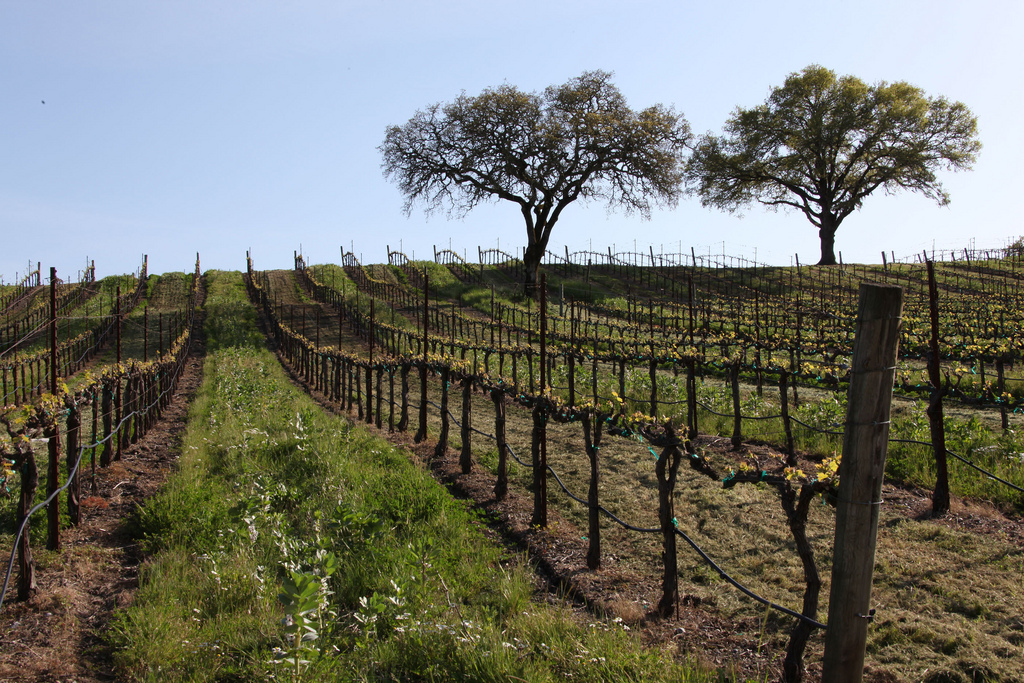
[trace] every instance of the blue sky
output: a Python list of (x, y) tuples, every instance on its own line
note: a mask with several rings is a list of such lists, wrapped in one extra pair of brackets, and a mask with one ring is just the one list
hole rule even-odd
[[(460, 221), (416, 210), (406, 218), (398, 190), (381, 176), (379, 151), (386, 125), (403, 123), (422, 107), (506, 82), (533, 92), (593, 69), (607, 70), (634, 109), (661, 102), (683, 112), (695, 132), (717, 131), (736, 106), (755, 106), (790, 73), (815, 63), (869, 82), (907, 80), (931, 94), (965, 102), (978, 117), (983, 150), (973, 171), (940, 174), (953, 202), (943, 209), (918, 194), (874, 195), (839, 228), (837, 246), (845, 261), (878, 262), (883, 249), (901, 256), (936, 247), (1000, 246), (1023, 231), (1013, 197), (1024, 189), (1020, 36), (1024, 33), (1024, 4), (1017, 0), (844, 2), (521, 0), (515, 3), (376, 0), (371, 2), (295, 0), (289, 2), (0, 0), (0, 273), (8, 283), (36, 262), (74, 279), (90, 257), (101, 275), (133, 271), (148, 253), (151, 273), (190, 269), (199, 251), (203, 268), (242, 269), (247, 248), (260, 268), (288, 267), (299, 248), (311, 262), (338, 262), (342, 245), (367, 262), (384, 262), (388, 245), (417, 258), (431, 258), (433, 246), (452, 248), (474, 260), (478, 246), (516, 250), (526, 238), (517, 208), (505, 202), (480, 207)], [(819, 255), (816, 231), (802, 215), (751, 207), (741, 217), (707, 209), (691, 197), (647, 220), (608, 212), (604, 204), (574, 205), (556, 226), (549, 249), (631, 250), (725, 252), (772, 263), (813, 262)]]

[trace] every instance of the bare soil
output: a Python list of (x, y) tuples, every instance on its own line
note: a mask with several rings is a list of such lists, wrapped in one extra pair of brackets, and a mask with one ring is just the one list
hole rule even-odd
[[(201, 381), (204, 345), (200, 334), (195, 338), (174, 398), (157, 425), (108, 467), (83, 473), (82, 521), (79, 526), (61, 530), (61, 550), (56, 553), (34, 548), (37, 565), (37, 591), (28, 601), (18, 602), (11, 595), (0, 611), (0, 680), (64, 683), (94, 683), (115, 680), (111, 651), (106, 638), (115, 611), (129, 605), (138, 586), (139, 568), (144, 558), (129, 532), (127, 522), (138, 506), (159, 489), (175, 466), (182, 434), (186, 427), (188, 407)], [(197, 315), (196, 331), (202, 330), (201, 317)]]
[[(739, 680), (779, 680), (790, 625), (766, 634), (760, 617), (730, 617), (721, 599), (705, 586), (695, 586), (680, 576), (678, 610), (669, 619), (660, 618), (654, 609), (661, 597), (660, 562), (648, 546), (660, 543), (658, 534), (641, 541), (631, 540), (638, 534), (618, 534), (612, 527), (605, 536), (602, 567), (596, 570), (586, 569), (587, 529), (549, 505), (547, 529), (532, 526), (533, 495), (510, 478), (509, 495), (501, 502), (494, 497), (494, 473), (476, 463), (469, 475), (461, 472), (458, 447), (449, 447), (444, 455), (435, 455), (439, 422), (432, 407), (429, 433), (434, 436), (418, 444), (413, 442), (415, 410), (411, 410), (409, 432), (388, 431), (386, 407), (381, 430), (361, 420), (358, 424), (411, 451), (456, 496), (474, 506), (489, 522), (489, 534), (516, 550), (525, 552), (537, 570), (539, 599), (550, 601), (568, 600), (577, 607), (581, 619), (607, 618), (620, 619), (652, 646), (671, 648), (678, 656), (711, 668), (736, 674)], [(888, 518), (928, 521), (942, 526), (997, 538), (1019, 552), (1024, 549), (1024, 522), (984, 502), (953, 499), (950, 514), (932, 519), (930, 491), (901, 488), (886, 484), (883, 489)], [(758, 467), (779, 475), (785, 464), (770, 455), (770, 446), (747, 442), (734, 451), (729, 439), (702, 436), (695, 445), (715, 461), (758, 462)], [(810, 642), (806, 658), (808, 681), (820, 680), (821, 634)], [(909, 680), (887, 668), (867, 665), (864, 681), (884, 683)], [(280, 358), (293, 381), (330, 411), (345, 414), (308, 384)], [(524, 435), (513, 436), (519, 410), (509, 406), (509, 441), (523, 444)], [(549, 427), (549, 461), (559, 446), (551, 443), (559, 437)], [(686, 574), (684, 555), (690, 551), (680, 540), (680, 574)], [(419, 401), (414, 372), (410, 400)], [(486, 420), (487, 411), (474, 406), (477, 419)], [(453, 396), (452, 412), (458, 415), (458, 398)], [(821, 595), (823, 605), (828, 602), (827, 584)], [(450, 433), (457, 442), (458, 427), (452, 424)], [(829, 566), (825, 558), (818, 560), (822, 572)], [(824, 623), (828, 614), (821, 610), (817, 618)], [(431, 401), (439, 400), (431, 386)], [(486, 402), (476, 394), (473, 401)]]
[[(577, 503), (551, 503), (546, 530), (530, 527), (533, 503), (522, 469), (510, 478), (510, 495), (504, 502), (494, 500), (492, 468), (476, 465), (472, 474), (462, 475), (455, 450), (440, 458), (433, 455), (440, 423), (436, 408), (441, 393), (431, 380), (428, 443), (412, 444), (411, 434), (385, 433), (386, 438), (415, 452), (455, 494), (472, 502), (492, 520), (492, 532), (512, 545), (527, 551), (548, 599), (572, 598), (580, 605), (581, 619), (603, 616), (622, 619), (655, 646), (673, 648), (681, 657), (736, 674), (742, 680), (778, 680), (792, 620), (763, 610), (723, 583), (680, 541), (680, 596), (678, 612), (669, 619), (660, 619), (653, 610), (661, 596), (660, 535), (628, 533), (609, 523), (603, 533), (602, 568), (586, 570), (586, 514)], [(1006, 581), (1013, 582), (1013, 570), (996, 577), (979, 567), (963, 575), (959, 589), (933, 580), (934, 575), (958, 576), (978, 555), (936, 548), (964, 541), (949, 538), (921, 543), (919, 536), (942, 538), (938, 528), (973, 534), (1011, 563), (1024, 551), (1024, 523), (983, 501), (952, 500), (952, 512), (941, 518), (931, 518), (931, 492), (886, 485), (877, 556), (876, 599), (880, 608), (864, 678), (868, 681), (950, 680), (1018, 680), (1012, 672), (1024, 626), (1019, 610), (1011, 607), (989, 617), (993, 626), (959, 628), (960, 614), (986, 610), (986, 601), (997, 600)], [(750, 580), (755, 591), (796, 609), (804, 583), (776, 495), (743, 484), (725, 501), (704, 475), (688, 474), (683, 466), (676, 492), (680, 528), (717, 547), (704, 547)], [(604, 504), (625, 512), (628, 520), (640, 526), (657, 526), (653, 466), (641, 462), (646, 447), (606, 438), (601, 451)], [(577, 495), (585, 495), (587, 468), (576, 426), (548, 424), (548, 460)], [(778, 475), (783, 465), (767, 444), (747, 442), (734, 451), (728, 438), (703, 437), (694, 445), (721, 469), (744, 462)], [(826, 621), (833, 527), (828, 514), (812, 509), (811, 541), (824, 582), (818, 620)], [(509, 407), (506, 427), (509, 441), (528, 451), (530, 421), (527, 411)], [(816, 632), (807, 648), (808, 680), (819, 680), (823, 638)], [(475, 393), (473, 413), (488, 432), (489, 400)], [(343, 345), (358, 352), (363, 342), (346, 334)], [(282, 273), (278, 291), (288, 298), (290, 276)], [(966, 595), (974, 595), (981, 607), (954, 604)], [(412, 372), (411, 402), (418, 403), (418, 379)], [(457, 415), (461, 401), (453, 394), (451, 411)], [(458, 442), (458, 426), (451, 425), (452, 442)], [(1001, 673), (981, 671), (988, 662)], [(558, 492), (548, 492), (553, 499), (568, 500)], [(811, 464), (803, 460), (799, 467), (813, 472)], [(321, 322), (334, 311), (322, 308)], [(971, 644), (952, 646), (950, 639)]]
[[(145, 499), (158, 490), (174, 467), (190, 401), (201, 381), (203, 343), (196, 339), (177, 396), (158, 426), (109, 468), (97, 470), (94, 489), (87, 483), (83, 524), (63, 532), (60, 553), (36, 552), (38, 591), (28, 602), (9, 601), (0, 611), (0, 680), (89, 683), (116, 680), (106, 636), (116, 610), (129, 604), (138, 585), (138, 569), (144, 558), (127, 531), (125, 522)], [(688, 592), (686, 581), (681, 581), (678, 614), (663, 620), (652, 611), (660, 596), (660, 577), (653, 563), (646, 568), (622, 558), (631, 551), (606, 545), (604, 566), (596, 571), (585, 570), (587, 546), (584, 529), (549, 508), (549, 529), (542, 530), (530, 525), (533, 503), (530, 493), (513, 486), (506, 500), (497, 501), (493, 494), (494, 478), (487, 468), (476, 466), (471, 474), (462, 474), (455, 449), (440, 457), (434, 455), (436, 441), (412, 444), (410, 433), (389, 433), (385, 425), (383, 435), (416, 454), (452, 492), (480, 510), (490, 522), (488, 533), (515, 548), (525, 551), (538, 570), (539, 597), (553, 601), (568, 598), (576, 603), (582, 618), (605, 617), (621, 619), (652, 645), (671, 648), (683, 656), (711, 667), (734, 671), (740, 679), (777, 680), (782, 654), (779, 642), (759, 638), (757, 618), (729, 619), (705, 590)], [(998, 537), (1015, 549), (1024, 548), (1024, 524), (984, 503), (956, 500), (950, 514), (933, 522), (952, 528)], [(911, 520), (930, 517), (929, 492), (884, 487), (888, 508)], [(709, 439), (699, 444), (704, 450), (728, 458), (758, 457), (758, 444), (745, 444), (747, 452), (733, 453), (727, 440)], [(867, 670), (865, 681), (901, 680), (885, 667)], [(808, 657), (810, 680), (819, 679), (815, 657)], [(334, 325), (327, 337), (350, 336)], [(338, 409), (311, 392), (329, 410)]]

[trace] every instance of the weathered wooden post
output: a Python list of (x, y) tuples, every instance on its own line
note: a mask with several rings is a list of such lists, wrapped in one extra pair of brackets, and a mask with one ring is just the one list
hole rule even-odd
[(420, 393), (419, 424), (417, 432), (413, 439), (416, 444), (422, 441), (427, 437), (427, 379), (429, 352), (428, 320), (429, 316), (429, 300), (428, 277), (424, 275), (424, 297), (423, 320), (423, 349), (423, 362), (420, 368)]
[(996, 360), (997, 382), (998, 400), (1001, 422), (1001, 427), (1004, 433), (1008, 430), (1008, 417), (1006, 405), (1005, 392), (1004, 358), (1001, 356)]
[[(66, 423), (66, 464), (69, 475), (78, 463), (81, 417), (80, 411), (77, 400), (71, 396), (65, 396), (65, 405), (68, 409), (68, 415)], [(80, 507), (81, 473), (80, 467), (76, 471), (67, 490), (67, 507), (69, 522), (77, 527), (80, 521)]]
[(383, 383), (384, 363), (379, 363), (376, 369), (376, 409), (375, 425), (377, 429), (382, 429), (382, 407), (383, 393), (382, 389)]
[(930, 433), (936, 464), (936, 483), (933, 493), (932, 510), (934, 515), (942, 515), (948, 512), (950, 504), (947, 455), (944, 427), (943, 400), (945, 393), (942, 381), (939, 350), (939, 326), (938, 295), (933, 262), (929, 260), (927, 266), (929, 292), (930, 336), (928, 367), (929, 385), (929, 402), (926, 411), (929, 419)]
[(343, 389), (342, 406), (350, 413), (353, 405), (353, 377), (354, 359), (349, 358), (344, 360), (343, 377)]
[[(143, 337), (143, 363), (148, 362), (148, 305), (144, 306)], [(70, 331), (69, 333), (69, 339), (70, 337)]]
[(48, 513), (48, 519), (47, 550), (60, 550), (59, 496), (58, 492), (60, 484), (59, 479), (59, 457), (60, 453), (59, 436), (59, 429), (56, 415), (49, 415), (44, 426), (44, 436), (47, 440), (48, 450), (48, 466), (46, 491), (48, 497), (53, 497), (47, 507)]
[(496, 500), (501, 501), (507, 497), (508, 486), (507, 475), (507, 462), (506, 423), (504, 399), (504, 393), (495, 387), (490, 390), (490, 396), (495, 408), (495, 437), (498, 453), (497, 481), (494, 490)]
[(355, 373), (354, 381), (357, 410), (357, 419), (361, 422), (364, 418), (364, 411), (362, 395), (362, 386), (361, 367), (353, 360), (354, 371)]
[(742, 443), (742, 419), (739, 380), (740, 362), (737, 360), (732, 362), (729, 368), (732, 392), (733, 412), (733, 433), (731, 439), (731, 443), (734, 450), (739, 448)]
[[(679, 466), (682, 456), (678, 446), (671, 443), (661, 451), (656, 463), (656, 474), (658, 485), (659, 507), (658, 514), (663, 540), (663, 569), (662, 596), (656, 609), (662, 617), (670, 617), (674, 609), (678, 611), (678, 566), (675, 530), (675, 521), (673, 495)], [(670, 426), (666, 431), (667, 439), (674, 441), (674, 433)]]
[(394, 365), (388, 367), (389, 387), (389, 408), (388, 431), (392, 433), (395, 431), (395, 386)]
[[(48, 497), (53, 496), (48, 506), (48, 527), (47, 550), (60, 550), (59, 525), (59, 453), (59, 431), (56, 415), (49, 415), (44, 430), (44, 435), (48, 441), (48, 467), (46, 492)], [(57, 280), (55, 267), (50, 268), (50, 318), (49, 322), (50, 360), (50, 390), (55, 411), (57, 407), (57, 395), (58, 387), (56, 367), (56, 337), (57, 333), (56, 312), (56, 290)]]
[(105, 467), (109, 466), (112, 460), (114, 445), (112, 441), (113, 405), (113, 400), (112, 379), (108, 378), (103, 380), (102, 395), (102, 419), (104, 448), (100, 458), (100, 463), (101, 467)]
[(93, 444), (90, 455), (91, 471), (91, 490), (95, 495), (96, 489), (96, 463), (98, 426), (99, 406), (99, 397), (100, 391), (98, 385), (94, 384), (91, 390), (91, 407), (92, 411), (91, 430), (91, 443)]
[(601, 567), (601, 548), (599, 494), (599, 454), (603, 416), (599, 413), (594, 414), (593, 436), (591, 436), (591, 418), (589, 413), (584, 412), (581, 417), (586, 450), (590, 464), (590, 480), (588, 494), (588, 540), (587, 567), (593, 570)]
[(472, 391), (473, 383), (471, 377), (467, 376), (463, 379), (461, 439), (460, 466), (463, 474), (469, 474), (472, 470), (472, 448), (471, 443), (472, 423)]
[(695, 371), (695, 360), (689, 357), (686, 361), (687, 376), (686, 379), (687, 403), (687, 426), (688, 424), (687, 438), (691, 439), (695, 439), (698, 433), (697, 412), (696, 380)]
[(538, 398), (532, 410), (533, 427), (531, 433), (531, 445), (534, 507), (530, 525), (547, 527), (546, 490), (546, 425), (547, 415), (545, 402), (543, 398)]
[(874, 612), (869, 607), (882, 482), (888, 441), (890, 409), (902, 312), (903, 289), (899, 287), (864, 283), (860, 288), (860, 301), (851, 366), (849, 397), (837, 506), (834, 559), (823, 665), (822, 679), (831, 683), (856, 683), (862, 680), (867, 630)]
[(650, 416), (654, 418), (658, 418), (657, 389), (657, 362), (654, 355), (653, 344), (653, 338), (650, 346), (652, 346), (651, 357), (649, 364), (649, 375), (651, 387), (650, 400)]
[(116, 321), (116, 360), (117, 364), (121, 364), (121, 290), (118, 284), (116, 291), (117, 298), (115, 307), (116, 311), (115, 315)]
[(434, 453), (435, 457), (441, 457), (447, 454), (450, 425), (449, 412), (449, 399), (450, 367), (446, 362), (441, 369), (441, 403), (439, 411), (441, 418), (441, 427), (436, 447)]
[(123, 453), (130, 445), (130, 414), (132, 410), (131, 379), (129, 373), (123, 372), (124, 381), (118, 380), (118, 392), (115, 398), (115, 406), (118, 410), (117, 417), (117, 424), (118, 432), (116, 438), (118, 445), (114, 460), (120, 460)]
[(35, 567), (30, 544), (28, 513), (32, 507), (35, 497), (38, 484), (38, 473), (33, 452), (27, 442), (23, 442), (16, 445), (21, 477), (20, 495), (18, 510), (18, 521), (19, 527), (24, 525), (24, 533), (18, 541), (18, 561), (19, 567), (18, 600), (27, 600), (36, 590)]
[(787, 464), (792, 467), (796, 467), (797, 463), (791, 422), (788, 405), (788, 381), (789, 373), (784, 370), (780, 372), (779, 384), (780, 394), (780, 409), (786, 442), (786, 451), (788, 455)]
[(409, 418), (408, 409), (409, 405), (408, 401), (409, 387), (409, 374), (411, 367), (410, 362), (403, 362), (400, 371), (400, 377), (401, 381), (400, 390), (401, 399), (400, 418), (397, 427), (400, 432), (405, 432), (408, 427)]
[(546, 424), (548, 417), (548, 407), (547, 400), (548, 388), (546, 342), (546, 308), (547, 300), (546, 275), (542, 273), (540, 280), (539, 324), (540, 344), (540, 395), (533, 411), (532, 454), (533, 458), (534, 496), (534, 509), (531, 524), (547, 528), (547, 464), (546, 441)]
[(366, 422), (369, 424), (373, 423), (372, 385), (373, 375), (373, 360), (375, 336), (375, 298), (371, 297), (370, 302), (368, 345), (369, 343), (368, 362), (365, 381), (366, 385)]

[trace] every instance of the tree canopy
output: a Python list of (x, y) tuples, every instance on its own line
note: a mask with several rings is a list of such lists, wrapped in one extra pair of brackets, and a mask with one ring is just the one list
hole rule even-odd
[(608, 206), (649, 217), (653, 203), (674, 205), (682, 191), (682, 154), (691, 134), (684, 116), (658, 104), (637, 112), (629, 108), (621, 93), (611, 82), (611, 73), (591, 71), (539, 93), (527, 93), (507, 84), (472, 96), (462, 95), (448, 104), (435, 104), (417, 112), (405, 125), (388, 127), (380, 150), (384, 175), (395, 182), (405, 197), (404, 209), (408, 215), (416, 203), (423, 203), (428, 212), (445, 207), (450, 215), (463, 216), (483, 201), (504, 200), (517, 204), (526, 224), (528, 241), (524, 254), (528, 289), (532, 289), (554, 225), (570, 203), (595, 199), (606, 201)]
[(687, 188), (700, 196), (703, 205), (733, 211), (755, 201), (773, 208), (783, 207), (800, 210), (819, 230), (822, 264), (835, 264), (834, 244), (837, 227), (873, 192), (881, 188), (886, 193), (908, 190), (918, 192), (944, 206), (950, 201), (935, 173), (940, 169), (959, 170), (971, 168), (981, 147), (977, 134), (977, 119), (963, 103), (928, 97), (918, 88), (905, 82), (868, 84), (852, 76), (839, 77), (832, 71), (815, 64), (788, 76), (783, 86), (772, 88), (765, 103), (751, 109), (737, 108), (725, 125), (723, 136), (701, 135), (686, 166)]

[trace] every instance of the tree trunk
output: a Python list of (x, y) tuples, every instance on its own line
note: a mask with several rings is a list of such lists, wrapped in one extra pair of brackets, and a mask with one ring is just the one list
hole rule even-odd
[(819, 230), (819, 234), (821, 245), (821, 257), (817, 265), (836, 265), (837, 261), (835, 255), (835, 233), (838, 226), (833, 221), (830, 217), (826, 216), (822, 218), (822, 224)]
[(538, 244), (528, 245), (524, 252), (523, 260), (525, 273), (525, 279), (524, 286), (526, 295), (531, 298), (536, 298), (538, 290), (539, 274), (541, 260), (545, 251), (545, 246)]

